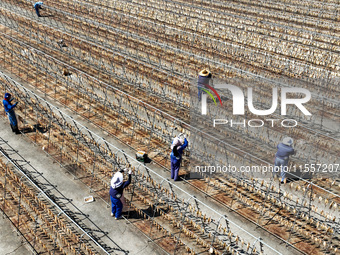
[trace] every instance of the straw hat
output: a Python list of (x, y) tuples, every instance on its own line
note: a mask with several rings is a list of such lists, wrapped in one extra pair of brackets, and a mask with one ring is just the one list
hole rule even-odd
[(203, 69), (199, 74), (199, 75), (204, 77), (209, 75), (210, 73), (210, 71), (206, 69)]

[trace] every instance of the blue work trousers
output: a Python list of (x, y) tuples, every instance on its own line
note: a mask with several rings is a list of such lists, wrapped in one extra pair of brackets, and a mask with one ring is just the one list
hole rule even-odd
[(287, 160), (276, 157), (275, 160), (274, 169), (275, 173), (279, 174), (278, 173), (278, 171), (280, 171), (281, 181), (282, 182), (284, 181), (286, 174), (286, 173), (288, 170), (288, 158)]
[(39, 12), (39, 8), (40, 9), (42, 8), (38, 5), (37, 5), (33, 8), (35, 8), (36, 13), (38, 17), (42, 17), (41, 16)]
[(16, 115), (13, 109), (8, 112), (6, 112), (7, 115), (9, 119), (11, 126), (16, 127), (17, 125), (17, 120)]
[(177, 181), (179, 180), (178, 175), (180, 167), (181, 161), (177, 160), (175, 160), (171, 159), (171, 179), (175, 179), (173, 180)]
[(202, 95), (202, 91), (199, 87), (198, 89), (198, 100), (201, 101)]
[(110, 195), (111, 201), (111, 206), (112, 212), (115, 216), (116, 218), (120, 218), (122, 214), (123, 205), (120, 199), (119, 198), (115, 198), (111, 196)]

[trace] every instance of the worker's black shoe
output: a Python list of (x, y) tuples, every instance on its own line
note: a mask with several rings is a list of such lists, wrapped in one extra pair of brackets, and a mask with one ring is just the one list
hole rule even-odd
[(15, 132), (15, 134), (20, 134), (20, 132), (17, 126), (14, 126), (13, 128), (13, 132)]

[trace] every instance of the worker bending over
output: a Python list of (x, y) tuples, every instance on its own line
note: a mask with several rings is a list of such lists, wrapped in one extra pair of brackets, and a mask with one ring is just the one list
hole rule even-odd
[(111, 217), (115, 216), (116, 220), (120, 218), (122, 214), (123, 205), (121, 201), (121, 197), (123, 196), (123, 191), (131, 182), (131, 178), (132, 170), (129, 170), (128, 175), (128, 180), (124, 182), (123, 181), (123, 173), (128, 169), (124, 169), (119, 171), (115, 173), (111, 181), (110, 191), (111, 207)]
[(210, 80), (212, 77), (212, 75), (210, 71), (206, 69), (203, 69), (199, 74), (197, 83), (198, 89), (198, 100), (201, 101), (201, 97), (203, 92), (202, 93), (202, 89), (206, 88), (205, 84), (206, 85), (209, 85)]
[(281, 183), (284, 183), (284, 181), (288, 167), (289, 156), (295, 154), (295, 151), (293, 147), (293, 139), (289, 137), (285, 137), (282, 141), (282, 142), (278, 144), (277, 149), (278, 149), (275, 155), (275, 159), (274, 170), (277, 174), (280, 169), (281, 173)]
[(41, 17), (39, 10), (40, 9), (42, 9), (43, 2), (36, 2), (34, 5), (35, 10), (38, 17)]
[(12, 105), (13, 98), (12, 100), (11, 98), (11, 94), (7, 93), (5, 93), (3, 104), (6, 114), (8, 117), (10, 122), (11, 130), (17, 134), (20, 134), (18, 127), (18, 125), (16, 115), (14, 109), (18, 103), (18, 102)]
[(181, 134), (175, 138), (171, 146), (172, 151), (170, 155), (171, 161), (171, 179), (173, 179), (176, 181), (180, 180), (179, 179), (178, 175), (180, 167), (180, 165), (182, 160), (182, 156), (184, 149), (188, 146), (188, 142), (185, 136), (182, 135), (184, 134)]

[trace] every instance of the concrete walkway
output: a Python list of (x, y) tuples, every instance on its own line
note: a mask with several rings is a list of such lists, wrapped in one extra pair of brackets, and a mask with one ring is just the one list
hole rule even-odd
[(5, 255), (18, 255), (29, 254), (29, 250), (26, 247), (27, 244), (24, 243), (24, 239), (19, 235), (17, 233), (15, 229), (7, 218), (2, 216), (1, 212), (0, 214), (0, 254)]
[[(40, 172), (42, 173), (45, 178), (57, 186), (57, 189), (68, 198), (72, 199), (73, 204), (77, 206), (82, 212), (89, 215), (90, 220), (94, 222), (100, 229), (109, 233), (108, 236), (122, 249), (131, 255), (136, 254), (140, 255), (145, 254), (163, 254), (165, 253), (152, 243), (137, 229), (129, 224), (124, 219), (116, 221), (110, 215), (110, 209), (107, 203), (100, 199), (96, 198), (95, 194), (89, 192), (89, 188), (79, 181), (74, 179), (65, 169), (60, 167), (59, 164), (54, 163), (51, 157), (47, 156), (42, 150), (31, 142), (23, 135), (15, 135), (11, 132), (8, 120), (1, 114), (0, 123), (0, 136), (3, 138), (15, 149)], [(1, 218), (0, 224), (1, 228), (0, 235), (0, 254), (28, 254), (21, 249), (26, 249), (21, 245), (20, 239), (10, 226), (9, 221)], [(95, 202), (85, 204), (83, 198), (90, 195), (94, 196)], [(112, 243), (107, 243), (110, 247), (114, 247)], [(123, 252), (117, 252), (117, 254), (126, 254)]]

